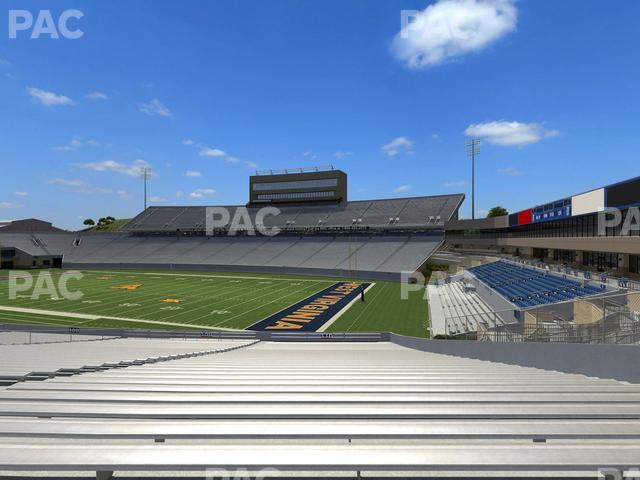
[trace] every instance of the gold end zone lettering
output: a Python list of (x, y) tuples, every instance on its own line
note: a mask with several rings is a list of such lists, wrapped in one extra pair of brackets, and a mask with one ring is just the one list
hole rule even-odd
[(286, 322), (281, 320), (277, 320), (275, 324), (276, 325), (268, 326), (265, 328), (266, 330), (277, 329), (298, 329), (302, 328), (302, 325)]
[(322, 305), (310, 304), (302, 307), (297, 311), (318, 311), (325, 310), (329, 308), (327, 305)]
[(304, 330), (315, 331), (334, 316), (333, 310), (365, 285), (357, 282), (342, 282), (335, 284), (331, 287), (293, 305), (287, 309), (261, 321), (248, 328), (258, 330), (282, 330), (299, 331)]

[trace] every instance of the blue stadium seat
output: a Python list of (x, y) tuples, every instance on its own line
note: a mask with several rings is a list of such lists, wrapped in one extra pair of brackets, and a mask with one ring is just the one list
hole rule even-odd
[(583, 286), (580, 282), (548, 274), (532, 268), (512, 264), (503, 260), (467, 269), (472, 273), (482, 282), (499, 293), (520, 308), (528, 308), (540, 305), (562, 302), (581, 297), (603, 293), (599, 288), (589, 285)]

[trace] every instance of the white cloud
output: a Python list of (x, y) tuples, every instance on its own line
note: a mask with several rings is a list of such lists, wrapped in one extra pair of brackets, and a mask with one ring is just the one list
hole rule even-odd
[(11, 64), (11, 62), (3, 58), (0, 58), (0, 65), (5, 66), (10, 66)]
[(226, 163), (236, 164), (240, 162), (240, 159), (236, 158), (238, 157), (231, 156), (227, 156), (224, 160), (225, 164)]
[(21, 196), (24, 197), (29, 195), (29, 193), (25, 191), (17, 191), (13, 193), (17, 196)]
[(353, 153), (349, 151), (338, 151), (334, 153), (334, 157), (338, 159), (342, 159), (347, 157), (353, 155)]
[(256, 170), (259, 168), (258, 164), (252, 161), (245, 161), (243, 162), (246, 167), (251, 169)]
[(74, 102), (68, 97), (51, 92), (36, 88), (32, 87), (27, 87), (27, 93), (31, 96), (33, 100), (42, 105), (47, 107), (60, 106), (69, 106), (74, 105)]
[(412, 148), (414, 142), (405, 137), (397, 137), (387, 144), (381, 147), (384, 152), (389, 156), (395, 156), (399, 153), (402, 152), (411, 154), (414, 153)]
[(190, 193), (188, 197), (195, 199), (201, 199), (210, 196), (214, 195), (216, 192), (214, 189), (206, 188), (202, 189), (197, 189)]
[(181, 191), (177, 191), (176, 193), (176, 197), (179, 198), (183, 197), (184, 193)]
[(524, 172), (512, 167), (508, 167), (506, 168), (498, 169), (497, 172), (504, 175), (513, 176), (520, 176), (524, 175)]
[(185, 172), (185, 176), (190, 177), (201, 177), (201, 172), (192, 170), (188, 170)]
[(0, 202), (0, 209), (7, 209), (17, 207), (15, 206), (18, 206), (11, 202)]
[(410, 68), (420, 68), (437, 65), (443, 62), (472, 52), (481, 50), (516, 29), (517, 11), (514, 0), (439, 0), (422, 11), (410, 16), (407, 23), (394, 38), (391, 48), (393, 54)]
[(222, 157), (226, 156), (226, 152), (222, 150), (214, 148), (204, 147), (200, 150), (199, 154), (200, 156), (213, 157)]
[(181, 141), (182, 144), (185, 145), (189, 146), (194, 145), (195, 142), (193, 140), (189, 139), (186, 139)]
[(98, 91), (95, 91), (85, 96), (89, 99), (94, 100), (106, 100), (108, 99), (108, 95), (102, 92)]
[(413, 186), (409, 185), (401, 185), (397, 187), (396, 187), (394, 191), (396, 193), (405, 193), (411, 190)]
[(168, 107), (165, 106), (159, 99), (155, 98), (148, 102), (139, 105), (139, 111), (140, 111), (150, 116), (158, 115), (164, 117), (171, 117), (172, 114)]
[(148, 202), (155, 203), (163, 202), (167, 201), (163, 198), (158, 196), (151, 196), (148, 200), (150, 201)]
[(440, 135), (437, 133), (433, 133), (431, 136), (432, 139), (434, 140), (438, 140), (440, 139)]
[(91, 139), (84, 140), (81, 136), (74, 136), (68, 143), (62, 146), (54, 147), (53, 150), (64, 151), (74, 151), (84, 146), (98, 147), (101, 145), (98, 141)]
[(103, 172), (108, 171), (122, 174), (134, 177), (139, 176), (142, 172), (142, 168), (150, 168), (150, 164), (144, 160), (138, 159), (131, 164), (125, 164), (111, 160), (107, 160), (99, 162), (92, 162), (75, 165), (77, 166), (90, 169), (94, 171)]
[(452, 188), (461, 187), (466, 185), (466, 181), (450, 181), (445, 183), (442, 185), (446, 188)]
[(48, 182), (51, 184), (65, 186), (79, 187), (84, 185), (84, 182), (81, 180), (75, 180), (77, 179), (72, 180), (60, 178), (56, 178)]
[(549, 138), (559, 135), (559, 131), (546, 129), (542, 124), (536, 123), (523, 123), (515, 121), (509, 121), (502, 120), (470, 125), (465, 131), (465, 134), (470, 137), (480, 137), (493, 144), (505, 146), (521, 146), (536, 143), (545, 138)]

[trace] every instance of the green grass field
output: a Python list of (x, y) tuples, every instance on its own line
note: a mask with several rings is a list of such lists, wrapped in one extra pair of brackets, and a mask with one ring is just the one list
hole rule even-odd
[[(258, 321), (343, 279), (318, 277), (196, 272), (154, 271), (83, 271), (83, 279), (68, 281), (69, 290), (82, 292), (83, 296), (78, 301), (44, 295), (37, 299), (32, 298), (33, 289), (17, 293), (17, 298), (9, 299), (8, 272), (0, 272), (0, 322), (66, 326), (144, 328), (163, 329), (192, 329), (217, 328), (244, 329)], [(422, 292), (413, 292), (407, 300), (401, 300), (399, 283), (375, 281), (364, 302), (358, 301), (327, 329), (332, 332), (368, 332), (389, 331), (410, 336), (427, 336), (427, 307)], [(62, 272), (52, 270), (51, 274), (56, 282)]]

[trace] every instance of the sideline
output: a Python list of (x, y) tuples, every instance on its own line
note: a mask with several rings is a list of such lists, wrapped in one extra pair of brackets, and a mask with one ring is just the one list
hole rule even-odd
[[(38, 315), (58, 316), (62, 317), (83, 319), (87, 321), (104, 320), (111, 320), (124, 321), (134, 323), (152, 324), (168, 326), (175, 326), (190, 329), (197, 329), (217, 331), (221, 330), (237, 332), (241, 332), (245, 330), (222, 327), (216, 327), (200, 325), (187, 324), (175, 322), (171, 322), (152, 320), (134, 319), (130, 318), (89, 314), (73, 313), (17, 307), (0, 306), (0, 311), (5, 311), (23, 313), (28, 313)], [(75, 327), (79, 325), (67, 325), (70, 327)]]

